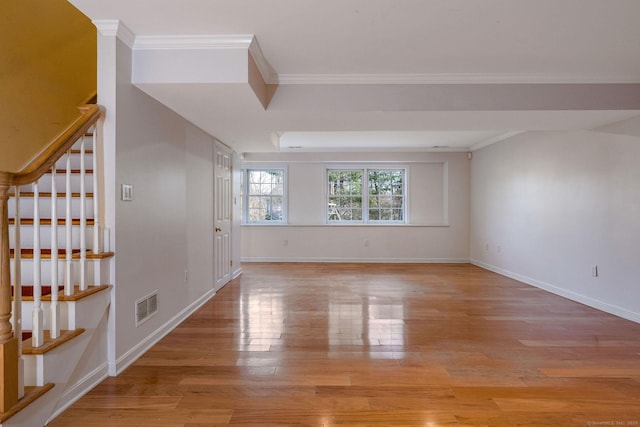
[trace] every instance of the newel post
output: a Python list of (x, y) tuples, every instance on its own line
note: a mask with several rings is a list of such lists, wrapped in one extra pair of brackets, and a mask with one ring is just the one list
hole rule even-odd
[(0, 365), (2, 380), (0, 384), (0, 412), (6, 412), (18, 402), (18, 339), (14, 336), (10, 320), (12, 307), (10, 266), (9, 230), (8, 205), (10, 184), (8, 175), (0, 173)]

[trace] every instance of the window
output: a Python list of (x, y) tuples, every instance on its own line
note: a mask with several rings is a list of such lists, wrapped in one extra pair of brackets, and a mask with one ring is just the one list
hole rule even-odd
[(284, 223), (285, 217), (285, 169), (248, 169), (245, 174), (244, 199), (244, 212), (245, 223)]
[(405, 169), (362, 169), (344, 170), (328, 169), (327, 174), (328, 189), (327, 206), (327, 221), (331, 223), (364, 222), (405, 223)]
[(369, 221), (404, 221), (404, 170), (368, 170), (369, 212)]
[(363, 196), (362, 192), (363, 174), (363, 170), (347, 171), (340, 171), (332, 170), (328, 172), (329, 186), (328, 211), (328, 217), (329, 221), (362, 221), (363, 217)]

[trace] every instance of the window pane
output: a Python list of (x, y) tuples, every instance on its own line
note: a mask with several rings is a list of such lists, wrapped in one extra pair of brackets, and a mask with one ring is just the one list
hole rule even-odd
[(368, 179), (369, 209), (368, 213), (370, 221), (403, 221), (404, 203), (403, 189), (404, 187), (404, 170), (369, 170), (367, 174)]
[(373, 169), (368, 170), (327, 170), (327, 198), (328, 202), (327, 209), (327, 215), (328, 221), (376, 221), (403, 222), (405, 205), (404, 187), (405, 169), (383, 169), (379, 170)]
[(247, 204), (247, 222), (278, 221), (283, 221), (284, 213), (284, 170), (278, 169), (268, 170), (247, 170), (247, 179), (248, 183), (247, 188), (248, 194), (246, 198)]
[(329, 221), (358, 221), (362, 220), (362, 190), (363, 170), (330, 170), (328, 173), (328, 196), (327, 217)]

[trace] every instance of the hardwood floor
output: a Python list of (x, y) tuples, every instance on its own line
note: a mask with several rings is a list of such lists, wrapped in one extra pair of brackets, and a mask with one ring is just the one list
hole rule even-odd
[(51, 427), (152, 426), (174, 427), (303, 425), (416, 426), (640, 426), (640, 326), (467, 264), (244, 264), (242, 276), (226, 285), (216, 296), (117, 378), (109, 378), (51, 423)]

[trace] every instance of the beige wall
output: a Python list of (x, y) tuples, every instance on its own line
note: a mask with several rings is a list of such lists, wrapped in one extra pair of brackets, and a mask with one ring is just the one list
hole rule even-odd
[[(244, 167), (279, 165), (287, 167), (288, 211), (288, 225), (243, 225), (241, 232), (242, 261), (333, 261), (400, 262), (467, 261), (469, 256), (469, 161), (467, 153), (399, 153), (338, 153), (278, 154), (252, 153), (245, 155)], [(407, 203), (409, 223), (405, 225), (326, 225), (324, 184), (326, 167), (348, 164), (362, 164), (357, 161), (380, 165), (393, 164), (407, 168), (408, 199)]]
[(96, 91), (96, 31), (90, 20), (79, 12), (65, 0), (4, 0), (0, 7), (0, 150), (0, 171), (16, 172), (21, 169), (73, 120), (79, 115), (77, 107)]
[[(112, 248), (116, 254), (113, 270), (114, 292), (110, 330), (112, 342), (110, 353), (111, 374), (121, 370), (138, 357), (147, 347), (177, 324), (194, 305), (213, 295), (214, 278), (213, 265), (213, 150), (215, 139), (191, 124), (131, 84), (131, 49), (111, 36), (100, 36), (101, 65), (116, 72), (101, 81), (99, 101), (111, 114), (105, 123), (106, 169), (114, 175), (107, 176), (107, 197), (111, 197), (112, 210), (107, 213), (107, 225), (111, 231)], [(135, 301), (154, 291), (158, 292), (158, 314), (138, 327), (135, 323)], [(119, 191), (121, 184), (133, 184), (133, 201), (121, 202)]]
[[(640, 137), (586, 131), (582, 132), (530, 132), (476, 151), (472, 160), (471, 259), (482, 266), (603, 310), (640, 322), (640, 288), (637, 283), (640, 270), (637, 255), (640, 251), (640, 168), (636, 165), (640, 155)], [(631, 125), (638, 120), (611, 129), (618, 131)], [(592, 277), (592, 268), (597, 265), (598, 277)]]

